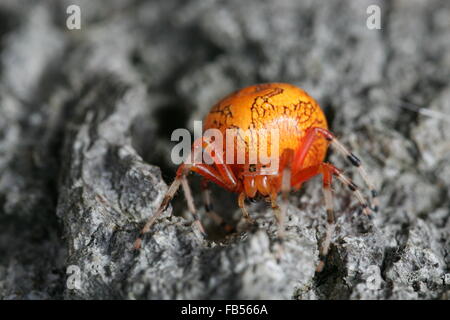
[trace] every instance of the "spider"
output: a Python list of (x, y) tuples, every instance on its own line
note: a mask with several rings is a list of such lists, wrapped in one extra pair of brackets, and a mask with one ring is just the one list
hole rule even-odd
[[(195, 172), (202, 177), (202, 187), (207, 214), (211, 212), (211, 200), (209, 194), (208, 183), (212, 182), (230, 192), (238, 194), (238, 204), (246, 220), (253, 222), (244, 204), (245, 199), (253, 199), (258, 196), (266, 198), (271, 204), (278, 222), (278, 237), (282, 240), (284, 233), (283, 222), (287, 205), (289, 192), (300, 188), (302, 184), (317, 175), (322, 175), (324, 197), (327, 216), (326, 234), (319, 253), (320, 259), (317, 271), (322, 271), (335, 227), (335, 219), (331, 186), (334, 177), (347, 186), (360, 202), (364, 214), (369, 215), (378, 209), (377, 193), (359, 158), (352, 153), (329, 131), (326, 118), (318, 103), (303, 90), (293, 85), (284, 83), (267, 83), (246, 87), (227, 96), (214, 105), (203, 121), (203, 130), (214, 129), (228, 139), (242, 148), (229, 149), (229, 146), (214, 149), (210, 154), (210, 163), (204, 163), (196, 158), (195, 153), (210, 148), (214, 141), (210, 136), (204, 135), (195, 141), (188, 161), (183, 162), (178, 169), (175, 178), (156, 213), (148, 220), (135, 243), (136, 250), (141, 247), (143, 235), (150, 231), (151, 226), (167, 207), (181, 185), (184, 192), (189, 210), (200, 231), (205, 235), (204, 229), (200, 222), (186, 177), (188, 173)], [(350, 162), (359, 172), (371, 192), (372, 202), (366, 201), (357, 185), (332, 164), (324, 162), (328, 146), (332, 146)], [(267, 170), (267, 164), (259, 160), (250, 161), (252, 152), (260, 153), (264, 143), (257, 139), (257, 134), (279, 138), (267, 144), (271, 146), (278, 145), (276, 151), (271, 150), (270, 159), (276, 163), (275, 170)], [(277, 135), (267, 134), (268, 130), (277, 130)], [(281, 206), (277, 202), (277, 196), (281, 192)], [(243, 156), (239, 162), (239, 149)], [(231, 129), (235, 130), (231, 137)]]

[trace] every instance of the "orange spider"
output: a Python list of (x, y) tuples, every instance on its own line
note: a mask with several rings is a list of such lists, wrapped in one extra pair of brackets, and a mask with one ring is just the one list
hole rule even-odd
[[(328, 129), (326, 118), (318, 103), (303, 90), (290, 84), (280, 83), (266, 83), (247, 87), (233, 93), (219, 101), (205, 117), (203, 130), (216, 129), (222, 133), (225, 139), (229, 133), (229, 129), (245, 130), (251, 135), (234, 137), (232, 142), (241, 143), (244, 149), (235, 148), (231, 163), (223, 161), (229, 149), (224, 147), (221, 154), (220, 150), (211, 153), (213, 163), (209, 164), (196, 161), (185, 162), (179, 166), (175, 180), (169, 188), (158, 210), (148, 221), (142, 230), (141, 235), (149, 232), (151, 226), (167, 207), (181, 184), (184, 191), (189, 209), (203, 235), (204, 230), (197, 215), (192, 195), (185, 176), (192, 170), (203, 177), (202, 185), (204, 194), (206, 212), (211, 212), (211, 203), (207, 187), (208, 181), (215, 183), (228, 191), (238, 193), (238, 204), (247, 220), (252, 221), (244, 205), (245, 198), (255, 198), (258, 194), (269, 200), (275, 210), (279, 226), (279, 238), (282, 238), (284, 229), (283, 224), (288, 195), (291, 189), (298, 190), (304, 182), (319, 174), (323, 176), (323, 186), (327, 217), (327, 230), (320, 254), (320, 263), (316, 270), (321, 271), (328, 252), (335, 222), (332, 200), (331, 184), (333, 175), (347, 186), (358, 198), (365, 214), (370, 214), (371, 210), (377, 211), (377, 194), (358, 158), (343, 146)], [(260, 151), (262, 143), (253, 143), (252, 134), (262, 129), (278, 129), (278, 153), (269, 156), (275, 156), (279, 167), (271, 175), (264, 171), (265, 165), (260, 162), (253, 163), (248, 159), (251, 151)], [(356, 167), (370, 190), (375, 206), (369, 206), (356, 185), (332, 164), (323, 162), (329, 145), (333, 146), (348, 159), (351, 164)], [(195, 141), (192, 150), (204, 149), (212, 144), (212, 140), (203, 136), (199, 141)], [(245, 156), (244, 162), (236, 161), (238, 150), (244, 150)], [(281, 211), (277, 204), (277, 196), (281, 191), (283, 204)], [(135, 248), (140, 248), (142, 240), (140, 236), (135, 243)]]

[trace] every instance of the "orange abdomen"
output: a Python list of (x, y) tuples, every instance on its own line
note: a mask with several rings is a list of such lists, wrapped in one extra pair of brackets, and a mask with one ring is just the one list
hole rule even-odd
[[(307, 129), (317, 127), (328, 129), (326, 118), (317, 102), (303, 90), (292, 85), (283, 83), (271, 83), (251, 86), (239, 90), (224, 98), (213, 107), (204, 120), (204, 130), (212, 128), (219, 129), (226, 137), (226, 129), (239, 129), (251, 132), (261, 129), (278, 129), (279, 135), (279, 156), (286, 149), (291, 149), (295, 152), (301, 143)], [(305, 159), (303, 168), (323, 162), (327, 149), (327, 142), (323, 139), (318, 139), (312, 146)], [(241, 143), (245, 144), (246, 152), (260, 148), (259, 144), (252, 143), (251, 134), (246, 140), (242, 139)]]

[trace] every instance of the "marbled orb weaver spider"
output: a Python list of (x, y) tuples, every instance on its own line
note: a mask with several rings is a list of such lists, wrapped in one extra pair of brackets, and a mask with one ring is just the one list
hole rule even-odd
[[(245, 162), (228, 164), (215, 158), (213, 164), (197, 163), (182, 163), (179, 167), (174, 181), (169, 188), (158, 210), (147, 222), (141, 232), (141, 236), (135, 241), (135, 249), (141, 248), (142, 237), (166, 208), (181, 185), (183, 189), (189, 210), (193, 216), (200, 231), (204, 234), (204, 230), (197, 215), (192, 195), (186, 177), (191, 170), (202, 176), (202, 182), (206, 211), (211, 214), (211, 202), (207, 185), (212, 182), (227, 190), (238, 194), (238, 204), (247, 220), (251, 219), (244, 205), (244, 200), (262, 196), (270, 202), (275, 212), (279, 225), (279, 238), (282, 239), (284, 230), (283, 221), (287, 205), (288, 195), (291, 190), (298, 190), (304, 182), (319, 174), (322, 174), (324, 195), (327, 217), (327, 228), (320, 252), (320, 262), (316, 270), (321, 271), (328, 252), (335, 225), (331, 184), (334, 176), (351, 190), (359, 201), (365, 214), (369, 215), (378, 209), (377, 193), (359, 159), (338, 141), (328, 129), (327, 121), (323, 112), (316, 101), (303, 90), (290, 84), (282, 83), (266, 83), (247, 87), (237, 91), (224, 98), (215, 105), (206, 116), (203, 125), (204, 130), (214, 128), (226, 135), (229, 128), (236, 128), (246, 130), (254, 130), (270, 128), (277, 128), (279, 133), (278, 170), (272, 175), (262, 174), (261, 164), (249, 164), (247, 154)], [(368, 203), (355, 183), (330, 163), (325, 163), (324, 159), (329, 145), (336, 148), (359, 172), (371, 192), (372, 204)], [(210, 141), (202, 137), (200, 143), (194, 144), (194, 148), (204, 148)], [(280, 209), (277, 203), (277, 195), (281, 193), (282, 204)], [(249, 153), (249, 140), (246, 140), (246, 153)]]

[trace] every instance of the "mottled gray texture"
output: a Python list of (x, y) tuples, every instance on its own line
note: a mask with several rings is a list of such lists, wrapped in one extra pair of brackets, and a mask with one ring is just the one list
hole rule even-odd
[[(131, 1), (53, 0), (45, 1), (5, 0), (0, 3), (0, 299), (122, 298), (135, 299), (205, 298), (326, 299), (448, 299), (450, 276), (450, 144), (450, 6), (448, 1), (256, 1)], [(195, 199), (211, 239), (203, 240), (193, 228), (181, 194), (144, 239), (143, 247), (138, 253), (131, 249), (143, 221), (156, 210), (176, 170), (170, 159), (172, 129), (192, 126), (192, 120), (200, 120), (215, 101), (234, 90), (257, 82), (290, 82), (307, 90), (321, 105), (329, 118), (331, 130), (363, 159), (381, 193), (381, 211), (372, 222), (362, 216), (351, 194), (337, 183), (334, 188), (338, 225), (325, 271), (315, 275), (319, 244), (324, 233), (325, 221), (320, 179), (314, 179), (290, 197), (284, 254), (280, 260), (275, 239), (277, 225), (270, 209), (262, 202), (249, 204), (249, 211), (259, 224), (251, 228), (241, 220), (235, 197), (213, 187), (214, 209), (238, 227), (239, 233), (227, 235), (203, 214), (197, 179), (192, 175)], [(82, 8), (82, 30), (66, 30), (66, 6), (76, 3)], [(366, 8), (375, 2), (382, 8), (382, 30), (366, 29)], [(360, 180), (338, 154), (332, 153), (328, 159)], [(426, 107), (428, 115), (409, 110)]]

